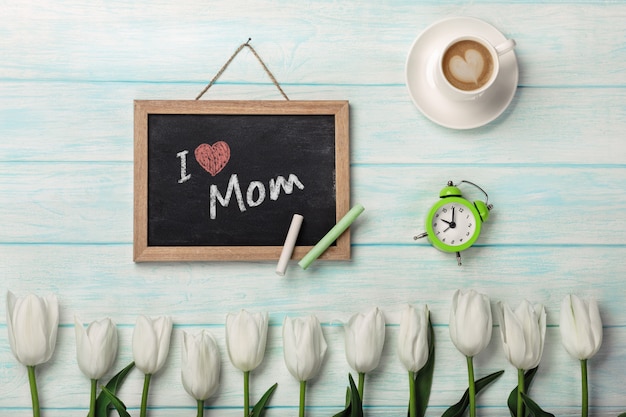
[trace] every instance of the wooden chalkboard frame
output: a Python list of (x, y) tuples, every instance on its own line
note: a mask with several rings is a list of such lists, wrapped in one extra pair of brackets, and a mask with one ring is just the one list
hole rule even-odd
[[(282, 246), (152, 246), (148, 244), (148, 151), (150, 144), (148, 133), (148, 118), (149, 114), (203, 115), (334, 115), (335, 135), (335, 165), (336, 221), (342, 218), (350, 207), (349, 146), (349, 101), (237, 101), (159, 100), (134, 100), (134, 216), (133, 261), (138, 262), (167, 261), (243, 261), (278, 260)], [(346, 230), (337, 240), (320, 258), (330, 260), (349, 260), (351, 255), (350, 246), (350, 231)], [(296, 246), (293, 253), (293, 259), (301, 259), (313, 246)]]

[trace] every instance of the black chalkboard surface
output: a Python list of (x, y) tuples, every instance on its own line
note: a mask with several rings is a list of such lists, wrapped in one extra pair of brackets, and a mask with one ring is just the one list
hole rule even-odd
[[(293, 214), (301, 214), (304, 218), (294, 252), (294, 258), (300, 258), (327, 233), (349, 209), (349, 121), (347, 101), (135, 101), (135, 194), (134, 261), (208, 260), (245, 260), (278, 259)], [(349, 259), (351, 253), (348, 231), (322, 257), (328, 259)]]

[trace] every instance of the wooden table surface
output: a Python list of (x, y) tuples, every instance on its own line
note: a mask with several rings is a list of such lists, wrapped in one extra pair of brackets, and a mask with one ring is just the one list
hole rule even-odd
[[(44, 417), (85, 416), (90, 385), (77, 366), (75, 355), (74, 314), (89, 322), (109, 315), (119, 324), (120, 342), (116, 371), (132, 360), (131, 337), (137, 315), (171, 315), (175, 324), (166, 368), (152, 379), (149, 416), (186, 416), (195, 414), (195, 401), (185, 393), (180, 380), (181, 333), (207, 328), (216, 336), (222, 355), (221, 389), (207, 404), (206, 415), (241, 416), (242, 394), (241, 374), (229, 363), (224, 338), (225, 314), (243, 309), (269, 312), (270, 326), (265, 360), (252, 374), (251, 396), (254, 403), (273, 382), (279, 383), (266, 416), (283, 417), (297, 415), (298, 384), (285, 367), (282, 348), (283, 317), (317, 314), (330, 348), (320, 375), (308, 385), (307, 416), (330, 416), (342, 410), (349, 367), (345, 359), (342, 323), (353, 314), (378, 306), (386, 314), (386, 341), (380, 366), (367, 376), (364, 399), (366, 416), (406, 416), (409, 382), (396, 354), (399, 314), (405, 303), (430, 306), (436, 334), (437, 361), (428, 416), (437, 416), (458, 399), (467, 385), (464, 357), (454, 348), (448, 334), (448, 317), (453, 291), (472, 288), (515, 306), (524, 299), (546, 305), (548, 326), (544, 356), (530, 393), (541, 406), (557, 416), (580, 416), (580, 375), (578, 361), (569, 357), (560, 343), (559, 304), (568, 293), (597, 298), (604, 325), (604, 344), (589, 364), (591, 416), (615, 416), (626, 409), (623, 378), (626, 371), (626, 266), (626, 3), (622, 1), (243, 1), (0, 1), (0, 269), (3, 311), (8, 289), (17, 295), (57, 293), (62, 307), (56, 352), (49, 363), (37, 368)], [(275, 275), (275, 262), (133, 263), (133, 99), (193, 99), (247, 37), (292, 100), (350, 100), (351, 201), (366, 208), (352, 228), (352, 260), (348, 262), (316, 262), (306, 272), (292, 263), (285, 277)], [(485, 20), (516, 41), (520, 80), (511, 106), (493, 123), (471, 130), (446, 129), (425, 118), (411, 101), (404, 78), (405, 61), (413, 40), (431, 23), (450, 16), (472, 16)], [(464, 266), (458, 267), (453, 257), (412, 238), (423, 229), (424, 216), (446, 181), (468, 179), (485, 187), (495, 207), (476, 246), (463, 253)], [(249, 50), (243, 51), (203, 99), (278, 100), (282, 98)], [(517, 383), (515, 369), (505, 360), (496, 321), (490, 346), (475, 359), (478, 377), (504, 368), (504, 376), (478, 397), (479, 416), (506, 416), (506, 396)], [(10, 352), (4, 313), (0, 319), (0, 416), (30, 416), (30, 398), (27, 373)], [(132, 415), (138, 415), (143, 376), (133, 370), (120, 393)]]

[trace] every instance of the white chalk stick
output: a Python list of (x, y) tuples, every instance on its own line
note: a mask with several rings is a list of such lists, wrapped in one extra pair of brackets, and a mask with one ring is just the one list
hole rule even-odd
[(303, 216), (299, 214), (294, 214), (293, 218), (286, 237), (283, 248), (277, 266), (276, 270), (276, 274), (280, 276), (284, 276), (288, 262), (292, 255), (296, 242), (303, 220)]

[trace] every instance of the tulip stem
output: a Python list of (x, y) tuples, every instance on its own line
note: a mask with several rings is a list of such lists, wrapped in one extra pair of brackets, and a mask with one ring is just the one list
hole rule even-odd
[(38, 391), (36, 381), (35, 370), (35, 366), (27, 366), (30, 387), (31, 393), (32, 405), (33, 413), (33, 417), (40, 417), (40, 407), (39, 402)]
[(197, 400), (197, 417), (203, 417), (204, 411), (204, 400)]
[(524, 417), (524, 404), (522, 396), (525, 392), (525, 375), (523, 369), (518, 369), (518, 378), (517, 401), (517, 417)]
[(587, 361), (588, 360), (584, 359), (580, 361), (581, 367), (582, 392), (582, 404), (581, 417), (588, 417), (588, 378), (587, 365)]
[(151, 374), (145, 374), (144, 381), (142, 396), (140, 412), (140, 417), (146, 417), (147, 413), (147, 405), (148, 395), (151, 377)]
[(473, 357), (467, 355), (467, 363), (469, 386), (468, 390), (469, 394), (469, 405), (470, 417), (475, 417), (476, 415), (475, 385), (474, 373), (473, 362)]
[(243, 375), (244, 379), (244, 417), (247, 417), (249, 414), (249, 381), (250, 371), (244, 371)]
[(305, 415), (305, 406), (306, 386), (306, 381), (300, 381), (300, 394), (299, 413), (299, 417), (304, 417)]
[(97, 380), (95, 379), (91, 379), (90, 381), (91, 383), (90, 402), (89, 417), (95, 417), (96, 397), (97, 384)]
[(361, 402), (363, 402), (364, 389), (365, 373), (361, 372), (359, 372), (358, 375), (358, 392), (361, 399)]
[(409, 389), (410, 393), (409, 410), (409, 417), (417, 417), (417, 401), (415, 393), (415, 373), (411, 371), (408, 372), (409, 380)]

